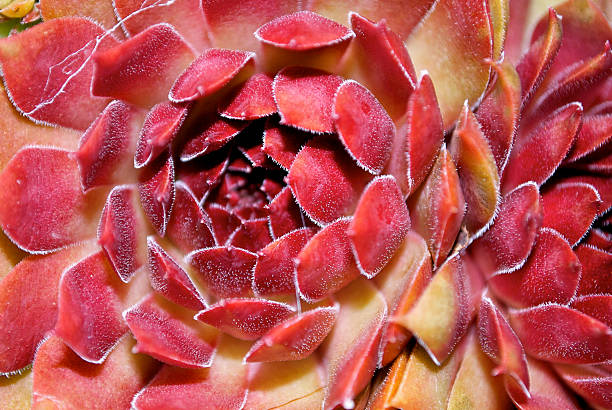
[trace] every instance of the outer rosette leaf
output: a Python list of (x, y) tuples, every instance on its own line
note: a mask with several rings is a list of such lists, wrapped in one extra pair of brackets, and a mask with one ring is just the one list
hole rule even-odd
[[(106, 29), (110, 29), (117, 24), (117, 19), (113, 7), (113, 0), (107, 0), (42, 0), (37, 3), (40, 10), (40, 15), (45, 21), (57, 18), (72, 16), (90, 18), (102, 25)], [(113, 34), (119, 38), (123, 36), (116, 30)]]

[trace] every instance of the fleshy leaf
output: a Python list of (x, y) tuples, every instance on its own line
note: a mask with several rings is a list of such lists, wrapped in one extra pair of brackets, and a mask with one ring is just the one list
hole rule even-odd
[(240, 224), (240, 219), (234, 214), (229, 211), (224, 207), (215, 203), (210, 203), (206, 210), (211, 220), (214, 234), (217, 244), (222, 245), (226, 244), (231, 235)]
[(587, 401), (593, 408), (603, 408), (610, 407), (610, 397), (609, 393), (612, 388), (612, 377), (608, 371), (591, 366), (580, 366), (562, 365), (558, 364), (553, 367), (565, 384)]
[(192, 139), (188, 141), (182, 149), (180, 156), (181, 161), (185, 162), (208, 153), (219, 149), (225, 145), (245, 129), (248, 123), (234, 120), (230, 120), (222, 117), (214, 117), (201, 120), (201, 126), (204, 130)]
[(148, 108), (167, 99), (167, 94), (175, 78), (188, 66), (195, 56), (193, 51), (173, 27), (164, 23), (153, 25), (153, 26), (120, 44), (110, 49), (97, 51), (93, 57), (94, 70), (91, 91), (93, 95), (113, 97), (137, 105)]
[(296, 312), (294, 308), (286, 304), (263, 299), (234, 298), (236, 299), (225, 299), (198, 313), (194, 318), (198, 320), (215, 327), (225, 333), (242, 340), (255, 340), (262, 336), (275, 326), (291, 316)]
[(269, 211), (269, 217), (270, 230), (274, 237), (278, 238), (290, 232), (303, 227), (304, 225), (304, 218), (298, 205), (296, 204), (294, 199), (291, 194), (291, 188), (286, 187), (274, 197), (267, 206)]
[(581, 296), (573, 300), (570, 305), (571, 307), (584, 313), (600, 321), (610, 327), (612, 327), (612, 295), (603, 295), (591, 295)]
[(226, 151), (223, 150), (216, 153), (212, 156), (191, 161), (178, 167), (177, 172), (177, 180), (186, 184), (193, 193), (198, 201), (202, 201), (213, 188), (217, 186), (228, 167), (229, 162), (229, 158)]
[(268, 218), (259, 218), (242, 222), (232, 235), (230, 241), (230, 245), (237, 247), (253, 252), (256, 252), (262, 249), (272, 241), (269, 230), (268, 222)]
[(134, 353), (143, 353), (153, 357), (165, 363), (181, 367), (194, 368), (210, 367), (215, 352), (217, 333), (214, 329), (197, 322), (193, 318), (193, 312), (168, 302), (160, 296), (151, 295), (122, 313), (137, 343), (133, 349)]
[(598, 228), (593, 228), (587, 235), (584, 240), (584, 244), (593, 246), (605, 251), (610, 252), (612, 251), (612, 235)]
[[(57, 18), (73, 16), (84, 17), (89, 18), (100, 24), (106, 29), (110, 29), (117, 24), (117, 19), (113, 7), (113, 0), (107, 0), (42, 0), (37, 3), (42, 17), (45, 21)], [(117, 37), (121, 37), (122, 33), (119, 33), (120, 29), (112, 33)]]
[(265, 128), (262, 150), (277, 164), (285, 170), (289, 170), (297, 154), (309, 138), (310, 134), (304, 132), (293, 128), (276, 125), (268, 121)]
[(612, 278), (609, 274), (612, 270), (612, 253), (601, 250), (591, 245), (580, 245), (574, 250), (582, 266), (582, 272), (578, 289), (577, 294), (580, 295), (612, 293)]
[(361, 271), (366, 277), (371, 278), (380, 272), (395, 253), (404, 239), (410, 227), (410, 217), (400, 189), (392, 176), (382, 176), (374, 179), (365, 189), (362, 194), (348, 229), (348, 233), (355, 258)]
[(601, 114), (599, 115), (588, 115), (583, 118), (583, 123), (575, 142), (564, 163), (572, 163), (596, 151), (612, 139), (612, 114)]
[(276, 112), (276, 105), (273, 94), (273, 77), (265, 73), (257, 73), (252, 76), (229, 98), (228, 102), (219, 107), (219, 112), (223, 117), (231, 119), (252, 120), (269, 116)]
[(155, 229), (161, 236), (165, 235), (166, 230), (171, 214), (175, 198), (175, 186), (174, 165), (172, 155), (168, 154), (161, 157), (141, 174), (138, 189), (140, 196), (140, 200), (145, 213)]

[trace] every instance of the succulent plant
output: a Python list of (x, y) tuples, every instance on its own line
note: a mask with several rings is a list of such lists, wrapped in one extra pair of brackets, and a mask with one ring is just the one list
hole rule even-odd
[(4, 87), (0, 93), (0, 364), (0, 408), (113, 409), (332, 409), (519, 408), (523, 409), (612, 408), (612, 52), (609, 2), (586, 0), (547, 3), (524, 0), (457, 1), (221, 0), (41, 0), (32, 13), (33, 1), (1, 3), (16, 18), (39, 11), (43, 21), (0, 40), (0, 62)]

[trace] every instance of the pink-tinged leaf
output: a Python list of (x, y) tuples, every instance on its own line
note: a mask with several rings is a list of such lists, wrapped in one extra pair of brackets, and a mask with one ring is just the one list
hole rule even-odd
[(206, 50), (197, 58), (190, 65), (176, 80), (170, 91), (168, 98), (173, 102), (177, 102), (192, 101), (214, 93), (222, 88), (238, 75), (238, 73), (246, 67), (254, 65), (254, 53), (223, 49), (211, 49)]
[(225, 247), (213, 247), (195, 251), (186, 256), (186, 260), (194, 268), (199, 279), (201, 279), (209, 291), (219, 298), (247, 296), (251, 292), (252, 274), (253, 269), (257, 260), (257, 255), (245, 250), (229, 246)]
[(367, 171), (375, 175), (380, 174), (390, 158), (392, 145), (395, 135), (395, 127), (392, 120), (378, 101), (368, 90), (358, 83), (352, 80), (346, 80), (337, 90), (334, 99), (332, 115), (334, 119), (339, 138), (349, 153), (356, 161), (358, 165)]
[(331, 133), (335, 131), (332, 113), (334, 96), (342, 81), (342, 77), (316, 69), (300, 67), (289, 67), (280, 71), (275, 77), (273, 85), (274, 96), (281, 119), (280, 123), (300, 129), (317, 133)]
[(340, 219), (328, 225), (313, 236), (303, 248), (296, 258), (296, 279), (298, 288), (302, 298), (307, 301), (313, 301), (320, 300), (334, 293), (347, 285), (359, 276), (360, 272), (354, 259), (350, 241), (347, 231), (351, 223), (351, 219)]
[(178, 249), (185, 253), (188, 253), (194, 250), (213, 246), (216, 244), (212, 229), (212, 222), (209, 217), (200, 206), (194, 195), (184, 183), (179, 181), (176, 184), (175, 198), (171, 216), (167, 228), (167, 236)]
[(130, 182), (130, 174), (135, 180), (135, 175), (131, 158), (135, 149), (137, 136), (142, 122), (142, 116), (139, 110), (120, 101), (112, 101), (81, 137), (79, 148), (75, 155), (81, 175), (81, 184), (84, 191), (98, 186), (114, 184), (124, 182)]
[(211, 220), (214, 234), (217, 244), (221, 245), (226, 244), (231, 235), (240, 225), (240, 219), (225, 208), (215, 203), (212, 203), (205, 209)]
[(401, 192), (393, 176), (388, 176), (377, 177), (366, 187), (361, 196), (348, 229), (348, 234), (353, 252), (361, 272), (367, 277), (371, 278), (380, 272), (392, 257), (403, 241), (410, 227), (410, 217)]
[(206, 302), (199, 293), (191, 279), (183, 268), (150, 236), (147, 241), (148, 247), (148, 263), (150, 284), (153, 289), (171, 301), (192, 310), (200, 310), (206, 307)]
[(0, 224), (5, 234), (20, 248), (31, 253), (48, 253), (94, 236), (98, 217), (104, 198), (99, 192), (83, 193), (80, 184), (80, 177), (77, 164), (70, 152), (58, 149), (38, 147), (25, 147), (18, 152), (6, 166), (0, 175)]
[(521, 308), (538, 305), (544, 303), (557, 303), (564, 304), (569, 302), (574, 296), (580, 280), (581, 270), (580, 262), (567, 241), (557, 232), (549, 228), (541, 228), (531, 253), (522, 267), (516, 271), (494, 275), (490, 278), (488, 283), (495, 294), (510, 306)]
[(492, 227), (481, 237), (472, 243), (469, 249), (485, 276), (489, 277), (496, 273), (503, 273), (510, 272), (519, 268), (523, 265), (530, 253), (542, 220), (542, 209), (537, 185), (532, 182), (521, 185), (505, 196), (499, 206), (498, 214)]
[(391, 159), (387, 167), (387, 172), (394, 175), (405, 195), (409, 195), (415, 191), (427, 177), (433, 165), (438, 154), (444, 138), (444, 130), (433, 84), (430, 77), (424, 74), (415, 90), (410, 96), (404, 118), (405, 123), (397, 132), (393, 144)]
[(491, 22), (487, 3), (477, 0), (464, 1), (458, 4), (451, 0), (440, 0), (407, 41), (408, 50), (417, 70), (428, 70), (435, 86), (445, 128), (449, 128), (459, 115), (463, 103), (467, 99), (470, 105), (475, 104), (484, 92), (489, 79), (490, 67), (485, 60), (493, 58), (493, 43)]
[(516, 68), (522, 85), (522, 101), (523, 107), (528, 103), (540, 86), (543, 80), (558, 52), (562, 38), (562, 34), (561, 17), (551, 8), (548, 14), (547, 29), (545, 33), (544, 32), (532, 43), (530, 47), (521, 59)]
[(310, 50), (333, 45), (350, 40), (354, 35), (351, 30), (344, 26), (315, 13), (308, 11), (298, 11), (298, 12), (276, 18), (257, 29), (254, 34), (257, 39), (264, 43), (280, 48), (290, 50)]
[(215, 47), (245, 50), (257, 50), (258, 41), (253, 34), (260, 26), (279, 16), (290, 14), (300, 9), (300, 2), (296, 0), (289, 0), (257, 1), (245, 2), (241, 0), (204, 0), (202, 6), (205, 14), (211, 40)]
[[(363, 0), (353, 1), (349, 3), (341, 0), (307, 0), (307, 9), (317, 12), (342, 24), (346, 24), (347, 17), (351, 11), (359, 14), (373, 21), (380, 21), (384, 19), (391, 30), (399, 35), (402, 39), (406, 39), (426, 15), (435, 3), (435, 0), (424, 0), (412, 1), (409, 3), (402, 0), (381, 2), (369, 0)], [(406, 8), (409, 8), (410, 12), (406, 12)]]
[[(57, 18), (73, 16), (89, 18), (103, 26), (107, 30), (113, 28), (117, 23), (117, 19), (113, 7), (113, 1), (111, 0), (53, 0), (43, 0), (38, 3), (40, 14), (45, 21)], [(116, 29), (112, 34), (118, 37), (123, 35)]]
[(206, 369), (188, 369), (172, 366), (164, 366), (144, 389), (134, 396), (131, 406), (136, 410), (152, 410), (166, 408), (171, 404), (182, 408), (195, 409), (201, 409), (208, 408), (234, 410), (242, 409), (248, 392), (247, 366), (243, 365), (242, 359), (251, 344), (229, 337), (221, 336), (217, 343), (218, 348), (211, 367)]
[(289, 171), (288, 178), (288, 183), (298, 203), (307, 215), (319, 225), (330, 223), (340, 217), (352, 214), (359, 200), (359, 196), (371, 176), (359, 168), (345, 151), (337, 140), (320, 136), (310, 140), (298, 154)]
[(472, 295), (477, 291), (475, 282), (472, 277), (473, 273), (468, 268), (461, 255), (457, 254), (448, 260), (438, 269), (430, 282), (412, 309), (404, 315), (395, 319), (395, 322), (405, 327), (414, 334), (419, 342), (427, 351), (437, 366), (444, 362), (467, 331), (469, 323), (475, 311)]
[(339, 306), (332, 307), (319, 307), (298, 315), (283, 322), (271, 329), (257, 341), (253, 345), (245, 357), (245, 362), (268, 362), (301, 360), (311, 355), (323, 341), (332, 329), (338, 314)]
[(575, 246), (580, 240), (587, 233), (596, 217), (599, 213), (602, 202), (598, 192), (593, 186), (585, 183), (558, 183), (543, 191), (542, 196), (543, 218), (542, 226), (553, 228), (566, 238), (571, 246)]
[(4, 330), (0, 335), (0, 373), (9, 373), (17, 371), (25, 367), (32, 362), (37, 346), (44, 336), (46, 332), (53, 329), (57, 318), (57, 295), (60, 277), (63, 270), (88, 254), (94, 252), (96, 248), (94, 241), (87, 241), (80, 245), (62, 250), (51, 255), (31, 256), (26, 257), (5, 276), (0, 283), (0, 327)]
[(556, 363), (581, 364), (591, 364), (604, 362), (612, 360), (612, 330), (602, 322), (576, 310), (563, 305), (553, 304), (547, 304), (517, 311), (510, 311), (509, 318), (513, 328), (517, 334), (528, 354), (538, 359)]
[(97, 51), (93, 57), (94, 69), (91, 91), (93, 95), (113, 97), (137, 105), (148, 108), (167, 99), (167, 94), (174, 80), (189, 64), (195, 56), (191, 48), (174, 28), (168, 24), (162, 23), (153, 26), (122, 43), (110, 49)]
[[(393, 119), (397, 120), (405, 113), (407, 101), (415, 86), (416, 76), (412, 62), (400, 37), (388, 27), (385, 19), (376, 23), (356, 13), (349, 13), (351, 28), (355, 34), (355, 38), (352, 43), (352, 55), (350, 60), (353, 65), (346, 68), (350, 73), (349, 77), (354, 78), (370, 90)], [(404, 15), (411, 13), (400, 13)]]
[(612, 275), (608, 274), (612, 271), (612, 253), (599, 249), (591, 245), (580, 245), (574, 250), (582, 266), (582, 272), (578, 289), (577, 295), (602, 294), (612, 294)]
[(159, 23), (167, 23), (175, 27), (182, 35), (197, 51), (209, 47), (208, 36), (200, 0), (183, 0), (152, 2), (137, 0), (112, 0), (118, 17), (122, 20), (122, 25), (128, 35), (132, 36), (146, 30), (150, 26)]
[(499, 175), (494, 156), (476, 118), (466, 104), (463, 108), (453, 135), (449, 150), (456, 165), (463, 194), (466, 204), (466, 213), (463, 222), (469, 234), (476, 236), (491, 223), (496, 213), (499, 197)]
[(143, 353), (153, 357), (165, 363), (181, 367), (194, 368), (210, 367), (214, 355), (218, 333), (213, 329), (194, 320), (192, 311), (182, 308), (167, 301), (160, 296), (151, 295), (122, 313), (137, 343), (133, 350), (136, 353)]
[(554, 368), (565, 384), (569, 386), (572, 390), (585, 399), (592, 408), (608, 408), (612, 407), (612, 397), (610, 397), (610, 391), (612, 391), (612, 376), (609, 371), (593, 366), (577, 366), (556, 364)]
[(597, 228), (592, 228), (589, 232), (585, 238), (583, 244), (590, 245), (598, 248), (605, 251), (610, 252), (612, 251), (612, 235), (602, 230)]
[(271, 329), (291, 316), (295, 313), (295, 309), (287, 304), (261, 299), (235, 298), (237, 299), (225, 299), (198, 313), (194, 318), (198, 320), (215, 327), (225, 333), (242, 340), (253, 340), (257, 339), (265, 334)]
[(584, 313), (600, 321), (610, 327), (612, 327), (612, 295), (591, 295), (581, 296), (573, 300), (570, 305), (571, 307)]
[(271, 233), (277, 238), (304, 226), (304, 218), (299, 207), (293, 198), (289, 187), (285, 187), (273, 198), (267, 206), (269, 211), (269, 217), (268, 215)]
[(518, 394), (522, 393), (525, 399), (529, 398), (529, 377), (525, 352), (518, 338), (503, 315), (490, 299), (483, 295), (478, 314), (478, 335), (482, 350), (496, 365), (492, 375), (504, 375), (504, 382), (507, 390), (513, 389)]
[(140, 168), (148, 164), (155, 159), (166, 150), (177, 134), (187, 115), (189, 107), (188, 105), (181, 106), (172, 104), (167, 102), (163, 102), (156, 105), (148, 112), (138, 139), (136, 150), (134, 157), (134, 167)]
[(175, 197), (175, 188), (174, 165), (172, 156), (169, 154), (161, 157), (141, 174), (138, 189), (142, 206), (149, 220), (155, 229), (161, 236), (165, 235), (166, 230), (171, 214)]
[(540, 121), (530, 130), (524, 130), (518, 134), (502, 179), (502, 192), (506, 193), (524, 182), (533, 181), (540, 185), (552, 175), (569, 151), (582, 124), (582, 106), (578, 103), (572, 103), (562, 107)]
[(600, 209), (601, 214), (600, 215), (612, 208), (612, 179), (604, 175), (576, 175), (564, 179), (564, 181), (569, 183), (576, 182), (580, 182), (592, 185), (596, 188), (602, 201)]
[(383, 348), (382, 365), (384, 366), (392, 361), (403, 350), (412, 335), (403, 327), (393, 322), (393, 318), (399, 318), (408, 312), (414, 305), (431, 279), (432, 271), (432, 263), (426, 243), (421, 236), (413, 232), (408, 232), (400, 247), (384, 269), (375, 277), (374, 282), (382, 293), (387, 303), (390, 319), (386, 326), (383, 338)]
[(263, 248), (272, 241), (269, 230), (267, 218), (261, 218), (257, 219), (252, 219), (241, 223), (241, 224), (232, 235), (230, 241), (230, 245), (237, 247), (253, 252), (256, 252)]
[(490, 63), (497, 76), (494, 84), (479, 106), (476, 115), (478, 121), (491, 149), (500, 175), (502, 174), (510, 154), (519, 120), (521, 103), (521, 84), (520, 79), (513, 65), (506, 61)]
[(146, 355), (134, 355), (131, 351), (134, 342), (127, 336), (122, 339), (103, 364), (86, 363), (55, 335), (51, 335), (38, 349), (33, 369), (33, 408), (57, 408), (62, 405), (65, 409), (109, 407), (117, 409), (130, 407), (130, 403), (134, 395), (147, 384), (157, 371), (159, 367), (158, 363)]
[(296, 129), (273, 124), (271, 121), (268, 121), (265, 127), (262, 150), (266, 154), (277, 164), (285, 170), (289, 170), (297, 154), (311, 136), (310, 134)]
[(17, 34), (4, 39), (0, 43), (0, 62), (7, 91), (18, 110), (32, 120), (49, 124), (54, 124), (82, 130), (86, 129), (108, 102), (106, 98), (96, 98), (90, 94), (90, 85), (92, 73), (91, 55), (96, 51), (103, 52), (117, 43), (111, 36), (105, 35), (103, 29), (96, 24), (82, 18), (70, 17), (63, 19), (54, 19)]
[(199, 201), (206, 197), (211, 190), (218, 185), (228, 166), (229, 162), (228, 153), (223, 150), (211, 155), (182, 164), (177, 170), (177, 180), (186, 184)]
[(588, 115), (583, 118), (583, 123), (573, 146), (564, 162), (571, 163), (583, 158), (588, 155), (598, 151), (598, 149), (603, 147), (606, 143), (612, 139), (612, 114), (600, 114), (598, 115)]
[(219, 107), (219, 114), (227, 119), (252, 120), (269, 116), (276, 112), (276, 105), (273, 94), (273, 77), (266, 73), (257, 73), (252, 76), (232, 94), (228, 101)]
[(433, 260), (434, 267), (438, 266), (444, 261), (451, 250), (459, 232), (465, 211), (465, 203), (458, 176), (455, 166), (444, 145), (429, 176), (423, 185), (417, 190), (408, 203), (413, 229), (423, 237), (426, 241)]
[(385, 301), (381, 294), (369, 283), (364, 279), (359, 279), (335, 296), (340, 307), (334, 328), (322, 347), (322, 354), (328, 377), (325, 398), (322, 408), (327, 410), (334, 409), (338, 404), (348, 408), (354, 408), (353, 400), (362, 389), (367, 385), (380, 362), (381, 356), (381, 341), (383, 328), (387, 318), (387, 309)]
[(220, 149), (245, 129), (248, 124), (247, 122), (231, 120), (221, 117), (211, 117), (202, 121), (202, 132), (186, 143), (180, 154), (181, 161), (186, 162), (210, 152)]
[(109, 194), (103, 210), (98, 228), (98, 241), (120, 279), (127, 283), (141, 266), (145, 264), (146, 258), (145, 247), (146, 223), (141, 213), (136, 190), (130, 186), (116, 186)]
[(258, 259), (254, 269), (253, 286), (254, 292), (260, 296), (267, 296), (281, 294), (295, 294), (295, 265), (294, 260), (302, 249), (313, 235), (315, 230), (308, 228), (303, 228), (288, 233), (280, 237), (273, 242), (269, 244), (258, 253)]

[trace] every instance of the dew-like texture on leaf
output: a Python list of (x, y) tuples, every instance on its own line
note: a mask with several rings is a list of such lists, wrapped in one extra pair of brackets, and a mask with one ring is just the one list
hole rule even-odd
[(257, 252), (273, 241), (271, 240), (268, 222), (268, 218), (259, 218), (242, 222), (240, 226), (233, 233), (230, 240), (231, 245), (240, 248), (253, 252)]
[(355, 258), (363, 275), (370, 278), (379, 273), (393, 256), (403, 241), (410, 227), (410, 217), (401, 192), (393, 176), (382, 176), (374, 179), (363, 191), (348, 229), (348, 233)]
[(285, 170), (289, 170), (297, 154), (304, 145), (311, 135), (303, 131), (288, 127), (277, 125), (270, 121), (267, 121), (265, 129), (262, 150), (265, 153), (277, 164)]
[(148, 168), (141, 174), (138, 189), (143, 210), (154, 228), (161, 236), (165, 235), (168, 222), (170, 218), (175, 198), (175, 173), (173, 160), (171, 155), (167, 154), (159, 158)]
[(225, 299), (198, 313), (195, 317), (198, 320), (215, 327), (221, 331), (239, 339), (246, 340), (255, 340), (262, 336), (268, 331), (295, 313), (295, 309), (289, 305), (264, 299), (235, 298), (233, 299)]
[(231, 119), (252, 120), (269, 116), (276, 112), (276, 105), (273, 94), (273, 76), (266, 73), (257, 73), (252, 76), (241, 85), (234, 93), (227, 103), (219, 107), (219, 113), (224, 117)]
[(599, 249), (591, 245), (581, 245), (576, 247), (575, 252), (582, 266), (582, 271), (579, 285), (577, 295), (600, 294), (612, 294), (612, 275), (609, 274), (612, 272), (612, 253)]
[(351, 219), (339, 219), (324, 228), (311, 238), (296, 258), (296, 281), (302, 298), (308, 301), (320, 300), (344, 287), (359, 276), (360, 272), (354, 259), (349, 237), (347, 231), (351, 222)]
[(180, 156), (181, 161), (188, 161), (205, 154), (219, 149), (225, 145), (245, 129), (248, 123), (231, 120), (221, 117), (214, 117), (203, 120), (202, 125), (203, 131), (188, 141), (182, 149)]
[(137, 105), (148, 108), (167, 99), (167, 94), (174, 80), (190, 63), (195, 57), (193, 51), (174, 28), (166, 24), (157, 24), (116, 46), (107, 50), (98, 50), (93, 56), (94, 71), (91, 86), (92, 95), (113, 97)]
[(269, 211), (269, 216), (268, 216), (271, 233), (277, 238), (304, 226), (304, 216), (295, 201), (291, 193), (291, 189), (286, 187), (274, 197), (267, 206)]
[(90, 86), (92, 71), (91, 55), (94, 51), (103, 52), (117, 43), (111, 36), (103, 36), (103, 29), (93, 22), (80, 18), (71, 17), (62, 20), (54, 19), (0, 41), (0, 62), (7, 91), (18, 110), (33, 120), (82, 130), (86, 129), (108, 102), (106, 98), (97, 98), (91, 95)]
[(215, 352), (217, 333), (214, 329), (199, 323), (193, 319), (193, 312), (168, 302), (160, 296), (151, 295), (124, 312), (123, 316), (137, 342), (134, 351), (138, 353), (144, 353), (151, 356), (164, 363), (181, 367), (194, 368), (210, 367)]
[(170, 91), (168, 98), (173, 102), (177, 102), (192, 101), (211, 94), (220, 89), (227, 84), (244, 68), (249, 64), (253, 64), (254, 53), (251, 53), (231, 50), (210, 48), (206, 50), (191, 63), (191, 64), (176, 80)]
[(58, 149), (41, 147), (25, 147), (11, 159), (0, 175), (0, 223), (4, 232), (17, 246), (31, 253), (46, 253), (95, 236), (95, 229), (104, 198), (97, 191), (85, 194), (82, 191), (77, 163), (70, 152)]
[(206, 288), (216, 296), (221, 298), (228, 297), (238, 297), (248, 295), (251, 290), (252, 276), (252, 271), (255, 265), (257, 259), (257, 255), (246, 250), (229, 246), (220, 246), (194, 251), (187, 256), (187, 261), (195, 269), (197, 277), (201, 279), (206, 286)]

